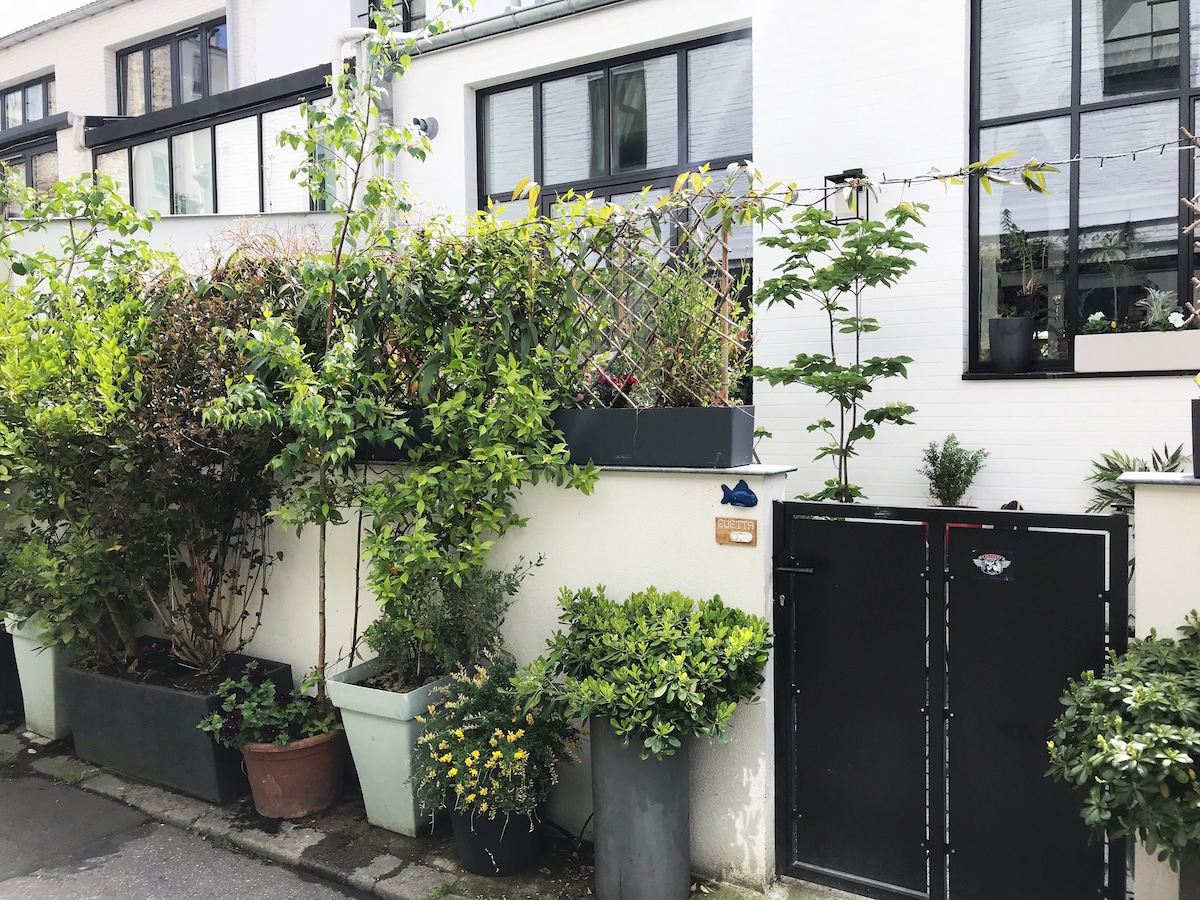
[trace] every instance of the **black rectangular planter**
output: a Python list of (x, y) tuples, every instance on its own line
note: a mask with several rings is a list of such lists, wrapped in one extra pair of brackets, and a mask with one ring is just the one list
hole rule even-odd
[(732, 407), (558, 410), (552, 415), (556, 427), (563, 432), (573, 461), (579, 463), (591, 461), (600, 466), (625, 466), (703, 468), (727, 468), (751, 464), (753, 458), (754, 406)]
[[(249, 792), (240, 752), (217, 745), (209, 733), (198, 730), (197, 723), (220, 706), (218, 694), (199, 694), (165, 686), (135, 682), (67, 666), (67, 704), (74, 737), (76, 755), (88, 761), (221, 805)], [(293, 687), (290, 664), (259, 660), (260, 665), (281, 691), (290, 691)], [(233, 657), (234, 662), (244, 665), (251, 657)]]
[(1192, 444), (1193, 474), (1195, 478), (1200, 479), (1200, 399), (1193, 399), (1191, 402), (1192, 418)]

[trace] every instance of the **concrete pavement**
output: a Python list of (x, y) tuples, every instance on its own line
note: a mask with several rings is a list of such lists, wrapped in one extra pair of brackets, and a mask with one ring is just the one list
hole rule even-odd
[[(210, 897), (285, 900), (374, 896), (387, 900), (574, 900), (593, 897), (588, 851), (564, 841), (531, 872), (508, 878), (486, 878), (465, 873), (458, 865), (448, 829), (410, 839), (367, 824), (361, 799), (352, 792), (325, 814), (291, 822), (262, 819), (247, 799), (220, 807), (88, 765), (69, 755), (69, 742), (50, 743), (29, 733), (0, 731), (0, 900), (187, 900)], [(713, 900), (860, 900), (839, 892), (797, 883), (776, 884), (766, 895), (727, 885), (697, 882), (693, 894)]]

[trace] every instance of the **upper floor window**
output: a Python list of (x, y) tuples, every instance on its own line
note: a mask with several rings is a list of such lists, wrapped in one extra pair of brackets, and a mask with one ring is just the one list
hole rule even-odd
[(992, 370), (991, 320), (1011, 315), (1033, 318), (1033, 369), (1072, 370), (1076, 336), (1096, 313), (1122, 330), (1143, 328), (1147, 307), (1138, 304), (1154, 292), (1172, 291), (1189, 301), (1194, 264), (1189, 239), (1180, 235), (1179, 198), (1194, 194), (1191, 158), (1175, 152), (1180, 125), (1195, 130), (1200, 89), (1200, 9), (1180, 0), (973, 0), (975, 20), (971, 157), (978, 160), (1009, 149), (1046, 162), (1082, 158), (1050, 178), (1051, 196), (1031, 194), (1019, 186), (996, 185), (991, 195), (974, 187), (972, 231), (970, 345), (972, 371)]
[(56, 112), (54, 75), (50, 75), (6, 88), (0, 90), (0, 128), (9, 129), (48, 117)]
[[(0, 169), (14, 170), (27, 187), (33, 187), (41, 193), (48, 193), (59, 179), (59, 171), (57, 149), (53, 140), (40, 142), (19, 152), (11, 153), (0, 151)], [(20, 215), (20, 209), (14, 204), (7, 209), (9, 215)], [(6, 211), (0, 207), (0, 214)]]
[(122, 115), (135, 116), (167, 108), (228, 90), (228, 35), (225, 20), (219, 19), (172, 34), (159, 37), (119, 52), (117, 56), (119, 111)]
[(480, 92), (478, 99), (479, 169), (479, 203), (508, 203), (515, 186), (526, 177), (541, 184), (546, 206), (567, 189), (593, 192), (600, 199), (625, 199), (646, 187), (668, 189), (678, 173), (709, 162), (716, 168), (750, 157), (752, 146), (751, 38), (746, 31), (525, 80)]

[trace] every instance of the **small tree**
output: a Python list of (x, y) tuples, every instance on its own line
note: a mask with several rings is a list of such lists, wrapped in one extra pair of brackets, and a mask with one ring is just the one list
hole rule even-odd
[(908, 223), (923, 224), (919, 213), (929, 208), (923, 204), (904, 203), (884, 213), (886, 221), (867, 220), (835, 225), (829, 212), (810, 207), (796, 215), (778, 234), (761, 237), (759, 243), (786, 251), (787, 256), (774, 277), (765, 280), (756, 298), (769, 306), (782, 302), (792, 308), (800, 301), (815, 302), (828, 318), (829, 353), (799, 353), (787, 366), (754, 368), (751, 374), (772, 384), (806, 384), (837, 406), (836, 421), (825, 416), (808, 426), (808, 432), (821, 431), (827, 438), (814, 459), (832, 458), (836, 472), (820, 491), (806, 495), (806, 499), (850, 502), (866, 496), (850, 479), (849, 464), (859, 441), (873, 439), (880, 424), (910, 425), (913, 406), (895, 401), (870, 408), (865, 401), (877, 380), (907, 375), (908, 356), (864, 357), (863, 336), (880, 329), (877, 319), (862, 315), (863, 296), (871, 289), (891, 286), (915, 265), (914, 254), (927, 248), (904, 229)]

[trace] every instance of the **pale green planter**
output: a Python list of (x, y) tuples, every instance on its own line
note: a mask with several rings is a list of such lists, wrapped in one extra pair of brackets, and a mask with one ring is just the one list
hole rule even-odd
[(32, 619), (22, 623), (7, 615), (4, 619), (4, 627), (12, 636), (22, 694), (27, 729), (50, 739), (64, 738), (71, 733), (65, 694), (65, 679), (61, 671), (78, 656), (73, 650), (63, 647), (45, 648), (40, 641), (42, 630)]
[(329, 678), (327, 684), (329, 698), (340, 711), (362, 790), (368, 820), (371, 824), (409, 836), (416, 836), (421, 825), (429, 823), (429, 813), (422, 813), (415, 795), (415, 785), (410, 781), (416, 744), (423, 727), (415, 716), (424, 715), (434, 698), (433, 689), (450, 681), (447, 677), (407, 693), (397, 693), (369, 688), (357, 683), (377, 673), (381, 668), (374, 659)]

